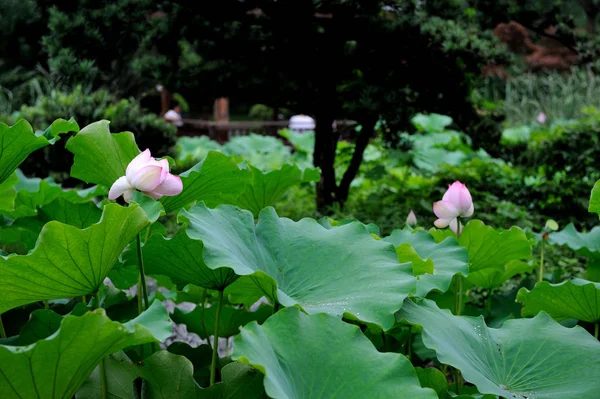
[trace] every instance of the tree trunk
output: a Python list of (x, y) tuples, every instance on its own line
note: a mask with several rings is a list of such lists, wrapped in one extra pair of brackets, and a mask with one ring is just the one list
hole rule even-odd
[(362, 128), (356, 140), (355, 147), (350, 163), (342, 178), (336, 194), (337, 201), (343, 206), (348, 198), (350, 186), (357, 174), (363, 160), (364, 152), (370, 140), (374, 135), (374, 130), (376, 122), (375, 118), (370, 120), (359, 121)]
[(324, 213), (329, 213), (332, 205), (337, 202), (336, 195), (337, 187), (335, 173), (335, 161), (337, 142), (337, 136), (334, 134), (332, 125), (334, 120), (333, 111), (326, 109), (322, 109), (316, 116), (315, 120), (316, 124), (315, 133), (314, 162), (315, 167), (321, 168), (321, 178), (316, 187), (316, 201), (317, 209)]

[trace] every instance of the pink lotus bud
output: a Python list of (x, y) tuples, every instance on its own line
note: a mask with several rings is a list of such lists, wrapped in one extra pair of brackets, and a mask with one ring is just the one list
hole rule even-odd
[(130, 202), (133, 196), (134, 190), (138, 190), (154, 199), (158, 199), (164, 196), (174, 196), (179, 194), (182, 190), (182, 183), (179, 177), (169, 173), (169, 165), (166, 159), (158, 161), (151, 157), (150, 149), (147, 149), (132, 160), (127, 167), (125, 175), (116, 180), (111, 187), (108, 196), (112, 201), (122, 195), (126, 202)]
[(433, 210), (438, 219), (433, 223), (436, 227), (441, 228), (450, 227), (453, 232), (460, 234), (462, 227), (458, 219), (460, 217), (471, 217), (474, 211), (474, 208), (471, 196), (466, 186), (457, 180), (451, 185), (444, 195), (442, 200), (433, 204)]
[(544, 124), (547, 120), (547, 117), (545, 113), (541, 112), (537, 115), (536, 121), (537, 120), (540, 124)]
[(406, 224), (411, 227), (415, 227), (417, 224), (417, 220), (416, 216), (412, 210), (411, 210), (406, 220)]

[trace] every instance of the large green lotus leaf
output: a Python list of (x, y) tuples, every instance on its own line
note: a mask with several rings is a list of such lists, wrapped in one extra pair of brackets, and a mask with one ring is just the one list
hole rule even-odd
[[(196, 388), (192, 374), (192, 364), (184, 357), (175, 355), (166, 351), (159, 351), (144, 360), (143, 364), (132, 362), (122, 351), (109, 356), (105, 360), (105, 369), (107, 385), (107, 399), (116, 399), (132, 398), (136, 397), (134, 380), (138, 377), (144, 378), (144, 383), (142, 397), (146, 399), (196, 399)], [(96, 399), (101, 397), (101, 388), (99, 370), (97, 367), (85, 383), (81, 387), (76, 395), (76, 399)]]
[[(470, 284), (486, 288), (496, 288), (504, 282), (500, 277), (505, 276), (511, 277), (510, 272), (517, 272), (523, 268), (508, 263), (512, 261), (527, 260), (531, 258), (531, 243), (524, 232), (519, 227), (513, 227), (509, 230), (496, 230), (479, 220), (472, 220), (464, 227), (458, 243), (467, 249), (469, 254), (469, 273), (467, 280)], [(449, 234), (449, 230), (437, 230), (433, 229), (429, 231), (438, 242)]]
[[(127, 356), (122, 351), (107, 356), (104, 360), (105, 373), (107, 392), (107, 399), (115, 399), (134, 398), (136, 393), (135, 386), (133, 382), (138, 376), (135, 367)], [(99, 367), (96, 367), (87, 380), (80, 387), (75, 396), (76, 399), (101, 399), (101, 387)]]
[(123, 207), (116, 204), (109, 204), (104, 209), (102, 219), (97, 223), (83, 230), (54, 221), (46, 224), (42, 230), (35, 249), (27, 255), (14, 255), (0, 258), (0, 313), (21, 305), (42, 300), (68, 298), (90, 294), (98, 290), (103, 281), (125, 247), (149, 222), (140, 206)]
[(13, 219), (37, 215), (40, 208), (60, 198), (71, 203), (77, 204), (90, 202), (93, 197), (105, 195), (106, 191), (100, 187), (96, 186), (83, 190), (63, 190), (63, 188), (49, 179), (31, 178), (24, 176), (22, 172), (17, 169), (16, 174), (18, 181), (14, 187), (17, 192), (13, 208), (6, 210), (0, 209), (1, 213)]
[[(252, 212), (256, 217), (263, 208), (273, 205), (283, 196), (288, 189), (304, 181), (304, 173), (301, 169), (294, 165), (287, 164), (278, 169), (265, 173), (252, 166), (249, 167), (252, 172), (253, 178), (252, 183), (247, 186), (245, 190), (238, 199), (237, 205)], [(312, 175), (308, 173), (309, 179)]]
[(49, 144), (53, 144), (58, 138), (58, 134), (64, 133), (64, 129), (58, 128), (44, 132), (34, 133), (30, 124), (24, 120), (19, 120), (15, 125), (9, 126), (0, 122), (0, 183), (4, 182), (28, 156), (32, 152)]
[(13, 222), (9, 225), (4, 226), (0, 226), (0, 248), (4, 248), (8, 253), (12, 253), (24, 255), (35, 247), (39, 235), (44, 225), (45, 222), (35, 217), (28, 217), (26, 218), (21, 218)]
[(184, 136), (178, 138), (175, 147), (176, 158), (178, 162), (181, 162), (186, 164), (195, 163), (205, 158), (210, 150), (220, 151), (221, 145), (217, 142), (212, 140), (206, 136), (198, 136), (192, 137)]
[(285, 138), (293, 145), (297, 152), (301, 152), (312, 157), (312, 153), (314, 150), (315, 135), (314, 132), (306, 132), (298, 133), (292, 130), (286, 129), (279, 131), (280, 135)]
[(511, 260), (501, 268), (485, 268), (475, 272), (476, 274), (469, 282), (473, 285), (479, 286), (490, 289), (502, 286), (507, 281), (516, 275), (531, 272), (534, 266), (533, 264), (518, 260)]
[(274, 170), (289, 162), (291, 154), (291, 149), (283, 143), (283, 141), (275, 137), (252, 134), (235, 137), (228, 141), (222, 148), (224, 153), (255, 166), (264, 171)]
[(426, 115), (419, 113), (411, 119), (411, 122), (418, 130), (428, 132), (443, 132), (445, 128), (452, 124), (453, 121), (451, 117), (439, 114), (434, 113)]
[(32, 345), (18, 347), (0, 346), (0, 398), (58, 398), (71, 399), (77, 390), (84, 382), (99, 362), (108, 355), (133, 345), (153, 342), (165, 337), (162, 333), (157, 338), (153, 333), (154, 327), (147, 328), (143, 322), (159, 323), (169, 323), (166, 311), (162, 305), (157, 303), (147, 310), (143, 319), (136, 319), (126, 324), (111, 321), (102, 309), (87, 313), (82, 316), (68, 316), (64, 317), (59, 330), (51, 336)]
[[(272, 306), (261, 306), (255, 311), (250, 311), (229, 306), (223, 306), (220, 318), (219, 333), (219, 337), (230, 337), (238, 334), (241, 326), (242, 327), (253, 321), (257, 321), (261, 325), (273, 312)], [(172, 318), (175, 323), (186, 324), (188, 331), (195, 333), (204, 339), (214, 334), (216, 311), (217, 306), (212, 306), (205, 309), (204, 316), (204, 324), (202, 324), (202, 307), (197, 307), (191, 311), (186, 311), (175, 308)], [(206, 331), (203, 329), (206, 325)]]
[(580, 252), (587, 256), (591, 253), (600, 252), (600, 226), (595, 227), (587, 233), (582, 232), (578, 232), (573, 224), (569, 223), (564, 229), (558, 232), (553, 232), (548, 235), (548, 242), (551, 244), (565, 245), (575, 251)]
[(38, 309), (31, 313), (29, 321), (21, 328), (18, 340), (18, 345), (21, 346), (29, 345), (48, 337), (58, 330), (64, 317), (48, 309)]
[(167, 212), (179, 209), (192, 203), (203, 201), (209, 206), (213, 207), (222, 204), (235, 204), (238, 198), (252, 180), (252, 173), (247, 169), (240, 169), (233, 159), (219, 152), (209, 151), (208, 156), (196, 165), (180, 175), (183, 185), (183, 190), (179, 195), (171, 197), (164, 197), (160, 200)]
[(206, 266), (203, 260), (203, 242), (188, 237), (184, 229), (180, 229), (173, 238), (168, 238), (155, 234), (146, 242), (143, 248), (144, 265), (148, 274), (155, 274), (168, 276), (173, 281), (183, 286), (190, 283), (202, 287), (215, 290), (224, 288), (235, 281), (237, 277), (231, 268), (224, 267), (213, 270)]
[[(466, 277), (469, 271), (469, 256), (467, 250), (458, 245), (455, 239), (450, 237), (439, 243), (437, 243), (431, 235), (424, 231), (394, 230), (390, 236), (383, 239), (391, 243), (396, 247), (400, 262), (413, 261), (413, 272), (416, 265), (431, 263), (433, 273), (428, 271), (417, 276), (417, 290), (416, 295), (420, 297), (424, 297), (432, 290), (447, 291), (452, 281), (453, 276), (459, 273)], [(412, 255), (408, 252), (401, 251), (404, 244), (409, 244), (416, 252), (416, 256)]]
[(99, 221), (102, 215), (102, 211), (92, 202), (74, 203), (68, 201), (62, 198), (58, 198), (38, 210), (38, 218), (45, 222), (56, 221), (76, 227), (81, 229), (86, 228)]
[(461, 164), (467, 159), (467, 155), (461, 151), (450, 151), (442, 148), (426, 147), (417, 147), (412, 150), (413, 154), (413, 161), (416, 167), (422, 170), (433, 173), (438, 170), (441, 165), (446, 164), (456, 166)]
[(15, 204), (15, 200), (17, 193), (15, 186), (18, 181), (15, 172), (7, 177), (4, 181), (0, 183), (0, 214), (9, 211), (13, 211)]
[(439, 370), (433, 367), (429, 368), (425, 368), (415, 367), (421, 386), (433, 389), (439, 397), (444, 398), (446, 397), (448, 389), (448, 383), (444, 374)]
[(488, 328), (482, 318), (454, 316), (449, 311), (439, 309), (433, 301), (423, 300), (417, 304), (407, 299), (399, 314), (409, 322), (423, 326), (423, 341), (426, 346), (436, 351), (439, 360), (460, 370), (465, 380), (477, 386), (479, 392), (498, 395), (511, 399), (536, 398), (571, 398), (592, 399), (597, 397), (600, 387), (600, 343), (580, 327), (570, 328), (563, 327), (544, 312), (531, 319), (507, 320), (501, 329)]
[(109, 187), (120, 177), (125, 175), (126, 168), (130, 161), (140, 152), (136, 144), (134, 135), (130, 132), (124, 132), (116, 134), (109, 132), (109, 121), (103, 120), (88, 125), (67, 141), (66, 148), (74, 154), (74, 161), (71, 171), (71, 176), (86, 182), (103, 185)]
[(193, 366), (191, 362), (183, 356), (176, 355), (166, 351), (160, 351), (155, 353), (144, 361), (143, 365), (137, 367), (138, 375), (144, 379), (146, 396), (147, 399), (196, 399), (196, 385), (193, 378)]
[(437, 398), (433, 390), (421, 388), (414, 368), (404, 356), (394, 353), (379, 353), (356, 325), (346, 324), (337, 318), (326, 314), (307, 315), (295, 306), (280, 310), (261, 326), (254, 322), (244, 327), (234, 341), (233, 359), (254, 366), (265, 374), (264, 382), (265, 390), (269, 396), (276, 399), (293, 398), (297, 399), (318, 397), (331, 399), (338, 398), (348, 399), (357, 398)]
[(299, 304), (309, 313), (327, 313), (339, 316), (348, 313), (361, 320), (381, 325), (386, 329), (393, 325), (395, 312), (409, 293), (414, 293), (416, 280), (413, 276), (410, 264), (399, 264), (394, 248), (391, 244), (373, 239), (363, 224), (353, 223), (328, 230), (312, 219), (304, 219), (298, 222), (285, 218), (279, 218), (273, 208), (265, 208), (260, 214), (256, 226), (251, 212), (231, 206), (221, 206), (213, 210), (201, 204), (188, 211), (182, 211), (180, 216), (189, 220), (187, 232), (190, 237), (204, 241), (204, 261), (209, 268), (230, 267), (239, 275), (250, 275), (258, 272), (257, 283), (271, 300), (277, 300), (285, 306)]
[(56, 141), (57, 137), (61, 134), (72, 132), (77, 132), (80, 130), (77, 122), (72, 118), (67, 120), (60, 118), (52, 122), (52, 123), (47, 129), (41, 132), (40, 131), (36, 132), (36, 135), (40, 135), (46, 137), (47, 139)]
[[(247, 307), (250, 307), (265, 295), (263, 288), (270, 289), (269, 297), (273, 297), (277, 295), (276, 288), (274, 291), (271, 278), (263, 273), (255, 273), (253, 274), (241, 277), (225, 289), (224, 293), (231, 303), (238, 304), (242, 304)], [(262, 287), (261, 280), (265, 280), (265, 284), (270, 285), (272, 287)]]
[(193, 348), (185, 342), (174, 342), (166, 349), (171, 353), (183, 356), (192, 362), (194, 370), (194, 378), (200, 386), (208, 386), (210, 381), (210, 367), (212, 355), (212, 348), (210, 343), (201, 345), (197, 347)]
[(15, 171), (18, 181), (14, 187), (17, 193), (14, 203), (13, 210), (1, 212), (5, 215), (12, 219), (17, 219), (22, 217), (33, 216), (37, 215), (38, 208), (48, 204), (60, 196), (63, 192), (62, 188), (48, 179), (28, 178), (22, 174), (20, 170)]
[(263, 385), (264, 375), (257, 370), (245, 364), (235, 362), (231, 362), (221, 369), (222, 382), (218, 383), (207, 389), (199, 389), (197, 399), (267, 399), (268, 397), (265, 392)]
[(595, 184), (592, 190), (588, 208), (589, 213), (590, 212), (595, 213), (600, 215), (600, 180), (595, 183)]
[(595, 323), (600, 321), (600, 283), (596, 283), (581, 279), (575, 279), (565, 281), (559, 284), (551, 284), (547, 282), (540, 282), (530, 291), (525, 288), (520, 289), (517, 296), (517, 301), (523, 304), (522, 315), (527, 317), (537, 315), (540, 311), (544, 311), (557, 320), (560, 321), (571, 318), (588, 322)]
[[(94, 203), (82, 198), (74, 191), (65, 192), (58, 186), (54, 186), (47, 182), (38, 180), (37, 187), (41, 190), (37, 192), (22, 190), (18, 194), (17, 208), (9, 212), (0, 212), (14, 219), (10, 224), (0, 227), (0, 242), (2, 246), (10, 246), (11, 252), (25, 255), (29, 250), (33, 249), (44, 224), (50, 221), (56, 221), (80, 228), (86, 228), (95, 223), (100, 219), (102, 212)], [(65, 198), (72, 198), (77, 202), (72, 202)]]

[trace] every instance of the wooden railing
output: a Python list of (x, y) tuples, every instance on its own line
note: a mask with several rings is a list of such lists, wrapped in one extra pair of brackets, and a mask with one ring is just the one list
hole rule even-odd
[[(231, 137), (247, 135), (251, 133), (276, 136), (278, 131), (289, 126), (289, 121), (235, 121), (223, 122), (193, 119), (182, 119), (184, 125), (178, 129), (178, 134), (194, 136), (201, 135), (207, 135), (212, 139), (221, 142), (228, 141)], [(336, 127), (337, 131), (343, 134), (356, 125), (356, 121), (344, 120), (336, 121)]]

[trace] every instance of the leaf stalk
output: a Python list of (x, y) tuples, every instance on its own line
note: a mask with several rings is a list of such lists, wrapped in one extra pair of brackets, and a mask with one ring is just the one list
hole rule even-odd
[(221, 289), (219, 293), (215, 323), (214, 333), (213, 340), (213, 349), (211, 365), (210, 372), (210, 386), (214, 385), (216, 378), (216, 365), (218, 357), (219, 330), (220, 315), (221, 313), (223, 302), (223, 290)]

